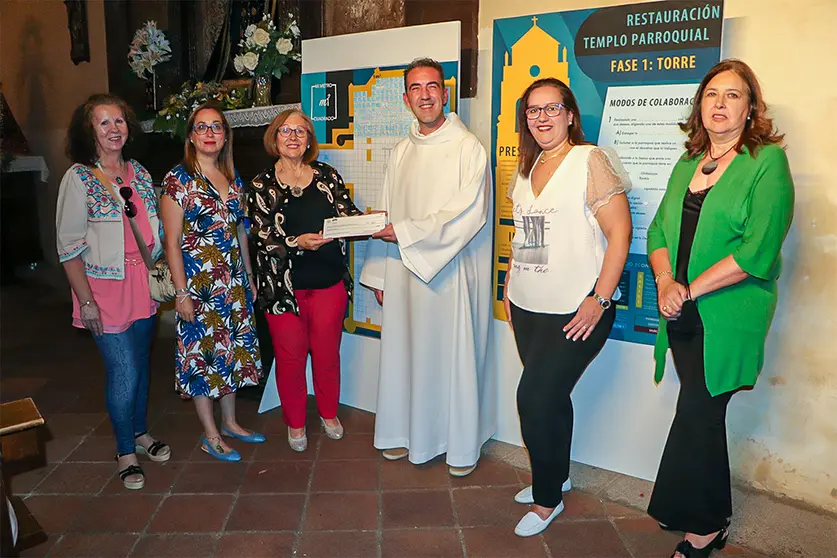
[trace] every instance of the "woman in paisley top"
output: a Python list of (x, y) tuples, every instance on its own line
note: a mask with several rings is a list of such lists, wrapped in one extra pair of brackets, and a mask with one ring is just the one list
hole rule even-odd
[[(235, 415), (235, 391), (241, 387), (257, 385), (260, 374), (260, 356), (253, 315), (253, 296), (255, 292), (247, 250), (246, 235), (243, 224), (243, 184), (233, 166), (231, 130), (221, 110), (213, 104), (203, 104), (193, 112), (187, 123), (189, 135), (185, 145), (183, 162), (164, 177), (161, 207), (167, 256), (177, 294), (176, 303), (177, 321), (176, 388), (193, 398), (205, 434), (202, 440), (202, 450), (223, 461), (240, 461), (240, 454), (222, 440), (220, 434), (249, 443), (264, 443), (264, 435), (243, 429), (237, 422)], [(212, 399), (220, 399), (223, 426), (219, 435), (213, 416)]]
[(267, 129), (264, 138), (265, 150), (276, 162), (253, 180), (248, 197), (252, 236), (257, 247), (256, 268), (260, 307), (265, 310), (276, 355), (277, 384), (290, 447), (296, 451), (303, 451), (308, 447), (305, 426), (307, 393), (306, 378), (307, 357), (311, 354), (315, 396), (321, 422), (327, 436), (332, 439), (342, 439), (343, 428), (337, 416), (340, 382), (340, 366), (339, 353), (343, 321), (352, 284), (348, 268), (346, 242), (322, 238), (322, 229), (325, 218), (360, 214), (351, 199), (341, 177), (334, 168), (317, 160), (318, 145), (310, 119), (298, 110), (288, 110), (279, 114)]

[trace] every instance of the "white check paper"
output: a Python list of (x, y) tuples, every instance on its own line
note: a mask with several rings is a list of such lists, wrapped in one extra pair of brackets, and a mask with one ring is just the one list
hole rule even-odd
[(387, 217), (385, 213), (370, 213), (370, 214), (342, 217), (327, 219), (324, 222), (323, 233), (323, 238), (365, 237), (380, 231), (387, 225)]

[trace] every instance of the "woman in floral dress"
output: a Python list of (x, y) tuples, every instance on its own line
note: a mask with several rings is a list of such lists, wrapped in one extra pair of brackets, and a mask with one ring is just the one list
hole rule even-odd
[[(161, 207), (167, 257), (176, 291), (177, 335), (176, 364), (176, 389), (193, 399), (204, 430), (201, 449), (222, 461), (240, 461), (240, 454), (223, 441), (222, 435), (250, 443), (264, 443), (264, 435), (241, 428), (235, 418), (235, 392), (238, 388), (256, 385), (261, 374), (260, 356), (253, 313), (254, 286), (243, 222), (243, 184), (232, 164), (232, 133), (222, 111), (211, 103), (197, 107), (188, 120), (189, 135), (185, 146), (183, 162), (164, 177)], [(222, 422), (220, 434), (213, 417), (213, 399), (220, 399)]]

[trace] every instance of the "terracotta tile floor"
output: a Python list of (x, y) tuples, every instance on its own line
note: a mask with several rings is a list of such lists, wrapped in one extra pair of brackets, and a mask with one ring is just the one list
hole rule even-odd
[[(141, 460), (147, 475), (146, 489), (134, 492), (125, 491), (116, 475), (111, 436), (104, 405), (103, 371), (92, 340), (68, 327), (69, 307), (55, 295), (18, 287), (2, 290), (2, 400), (32, 395), (48, 421), (40, 433), (45, 443), (42, 455), (4, 464), (12, 474), (11, 485), (49, 534), (49, 541), (24, 552), (24, 556), (196, 556), (403, 557), (667, 557), (680, 537), (662, 531), (642, 513), (577, 490), (566, 495), (566, 511), (543, 535), (522, 540), (513, 534), (513, 526), (527, 509), (513, 502), (513, 495), (530, 480), (527, 472), (485, 457), (474, 474), (464, 479), (451, 479), (442, 460), (418, 467), (405, 462), (386, 462), (372, 446), (373, 414), (343, 407), (340, 412), (348, 434), (341, 442), (328, 439), (316, 430), (316, 411), (309, 405), (310, 448), (300, 455), (288, 449), (280, 413), (257, 414), (257, 401), (240, 398), (237, 405), (241, 424), (268, 433), (268, 442), (261, 445), (232, 444), (243, 453), (243, 462), (231, 464), (214, 461), (197, 447), (200, 430), (191, 402), (183, 402), (172, 392), (172, 340), (161, 336), (153, 352), (149, 417), (152, 433), (172, 445), (173, 459), (164, 465)], [(4, 457), (15, 453), (16, 439), (4, 440)], [(729, 548), (724, 555), (756, 556), (740, 548)]]

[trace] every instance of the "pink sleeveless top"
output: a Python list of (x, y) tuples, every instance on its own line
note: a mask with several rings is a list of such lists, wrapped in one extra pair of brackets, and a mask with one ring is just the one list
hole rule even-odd
[[(108, 280), (87, 276), (95, 302), (99, 308), (105, 333), (120, 333), (126, 330), (137, 320), (148, 318), (156, 314), (158, 305), (151, 297), (148, 281), (148, 270), (144, 263), (129, 222), (123, 211), (123, 227), (125, 254), (125, 278), (121, 280)], [(153, 236), (145, 205), (134, 187), (134, 176), (132, 167), (128, 164), (129, 172), (126, 182), (134, 192), (131, 199), (137, 209), (135, 220), (150, 252), (153, 248)], [(73, 325), (78, 328), (84, 328), (80, 316), (80, 302), (73, 291)]]

